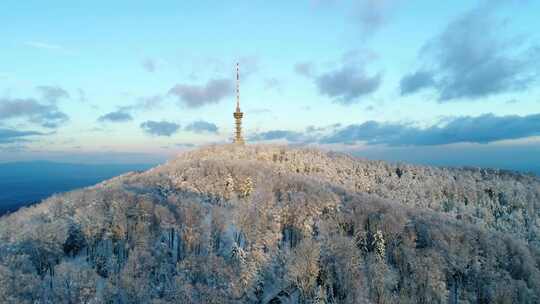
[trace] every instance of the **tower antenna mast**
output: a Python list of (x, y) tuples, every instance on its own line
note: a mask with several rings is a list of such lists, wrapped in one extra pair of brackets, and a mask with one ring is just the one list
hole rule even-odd
[(239, 92), (240, 84), (240, 76), (239, 67), (239, 63), (237, 63), (236, 66), (236, 108), (237, 112), (240, 112), (240, 90)]

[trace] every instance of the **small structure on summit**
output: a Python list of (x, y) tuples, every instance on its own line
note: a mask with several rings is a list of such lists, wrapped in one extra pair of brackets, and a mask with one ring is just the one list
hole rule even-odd
[(242, 124), (243, 112), (241, 112), (240, 107), (240, 99), (239, 88), (240, 84), (239, 73), (239, 63), (237, 63), (236, 68), (237, 66), (236, 93), (236, 110), (233, 114), (233, 116), (235, 120), (235, 134), (233, 142), (238, 145), (242, 145), (245, 143), (244, 139), (242, 135)]

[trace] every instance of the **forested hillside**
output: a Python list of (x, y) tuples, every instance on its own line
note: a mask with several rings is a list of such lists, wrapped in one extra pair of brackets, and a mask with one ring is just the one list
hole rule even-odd
[(166, 164), (142, 173), (129, 173), (91, 187), (51, 197), (43, 202), (0, 219), (0, 303), (540, 303), (540, 181), (538, 177), (497, 170), (437, 168), (361, 160), (342, 154), (274, 146), (225, 146), (208, 147), (184, 154)]

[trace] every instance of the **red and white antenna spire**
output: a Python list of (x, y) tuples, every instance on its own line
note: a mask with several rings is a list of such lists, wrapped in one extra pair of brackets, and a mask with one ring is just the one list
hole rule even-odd
[(236, 68), (237, 71), (236, 76), (236, 87), (237, 103), (236, 108), (239, 113), (240, 111), (240, 95), (239, 90), (240, 84), (239, 64), (237, 61)]

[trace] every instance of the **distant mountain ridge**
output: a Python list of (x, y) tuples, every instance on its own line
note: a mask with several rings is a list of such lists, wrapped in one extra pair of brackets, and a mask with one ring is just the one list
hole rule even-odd
[(340, 153), (275, 146), (251, 145), (245, 146), (224, 145), (206, 147), (182, 154), (178, 158), (144, 172), (130, 172), (90, 187), (54, 196), (41, 203), (0, 218), (0, 302), (13, 303), (396, 303), (538, 303), (540, 299), (540, 183), (539, 177), (501, 170), (440, 168), (364, 160)]
[(44, 161), (30, 161), (27, 162), (0, 163), (0, 215), (10, 211), (12, 212), (22, 206), (38, 202), (54, 194), (72, 190), (94, 184), (126, 172), (136, 170), (147, 170), (155, 164), (85, 164), (63, 163)]

